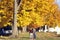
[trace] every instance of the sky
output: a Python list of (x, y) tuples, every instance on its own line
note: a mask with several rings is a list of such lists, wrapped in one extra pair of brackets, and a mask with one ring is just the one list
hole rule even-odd
[(59, 6), (60, 9), (60, 0), (56, 0), (56, 2)]

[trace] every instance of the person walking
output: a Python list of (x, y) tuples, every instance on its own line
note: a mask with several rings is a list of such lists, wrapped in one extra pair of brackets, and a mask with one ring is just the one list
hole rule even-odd
[(36, 29), (33, 29), (33, 40), (36, 40)]
[(30, 40), (36, 40), (36, 29), (31, 28), (29, 31), (30, 36)]
[(33, 29), (31, 27), (29, 30), (30, 38), (30, 40), (33, 40), (34, 36), (33, 38)]

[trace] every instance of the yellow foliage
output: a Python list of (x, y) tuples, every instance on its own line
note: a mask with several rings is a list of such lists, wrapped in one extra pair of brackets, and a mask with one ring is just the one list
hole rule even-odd
[(2, 0), (2, 2), (0, 4), (0, 18), (1, 16), (0, 20), (1, 22), (0, 23), (0, 27), (6, 26), (11, 24), (9, 22), (12, 16), (13, 12), (13, 0), (8, 0), (10, 1), (6, 0)]
[[(56, 15), (55, 11), (56, 13), (56, 11), (58, 8), (59, 7), (55, 4), (54, 3), (55, 0), (22, 0), (22, 3), (20, 7), (19, 13), (17, 15), (17, 23), (18, 21), (17, 26), (26, 26), (30, 24), (31, 22), (35, 22), (33, 23), (40, 26), (44, 26), (42, 25), (46, 24), (50, 26), (55, 25), (55, 23), (59, 24), (60, 23), (59, 20), (60, 20), (57, 15), (59, 14)], [(2, 12), (1, 16), (2, 15), (3, 15), (2, 20), (0, 17), (1, 22), (0, 26), (3, 26), (1, 25), (6, 26), (7, 26), (7, 24), (11, 25), (12, 24), (8, 22), (12, 19), (13, 19), (13, 8), (14, 10), (13, 6), (14, 0), (3, 0), (0, 4), (1, 4), (1, 8), (0, 13)], [(56, 17), (58, 19), (53, 18)], [(2, 8), (3, 8), (3, 9), (2, 10)], [(55, 15), (54, 14), (55, 12)], [(8, 19), (8, 20), (7, 21), (7, 19)], [(56, 20), (57, 20), (57, 21), (56, 22)]]
[[(21, 19), (19, 20), (21, 25), (27, 26), (28, 25), (32, 22), (34, 22), (34, 24), (36, 24), (40, 26), (43, 26), (44, 24), (51, 25), (49, 26), (55, 25), (55, 19), (53, 15), (56, 11), (58, 7), (55, 3), (54, 5), (54, 1), (56, 0), (30, 0), (32, 1), (28, 0), (23, 0), (22, 4), (21, 7), (22, 5), (22, 10), (20, 12), (20, 17), (17, 19)], [(50, 24), (53, 23), (52, 25)], [(29, 22), (29, 20), (30, 20), (30, 21)], [(52, 21), (53, 21), (53, 22), (52, 23)]]

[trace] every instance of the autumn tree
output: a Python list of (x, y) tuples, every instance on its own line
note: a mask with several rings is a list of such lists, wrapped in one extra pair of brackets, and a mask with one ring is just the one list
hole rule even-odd
[(13, 12), (13, 6), (12, 2), (14, 2), (12, 0), (8, 1), (9, 0), (2, 0), (0, 3), (0, 21), (1, 19), (0, 23), (0, 27), (7, 26), (7, 24), (11, 19)]
[(59, 13), (60, 15), (60, 10), (57, 10), (55, 14), (56, 20), (56, 27), (58, 25), (60, 28), (60, 17)]
[[(22, 4), (20, 9), (22, 9), (20, 11), (24, 10), (25, 12), (23, 14), (26, 12), (29, 12), (27, 13), (31, 16), (29, 16), (35, 24), (39, 25), (40, 26), (41, 26), (45, 24), (47, 24), (47, 26), (49, 22), (50, 23), (49, 19), (50, 20), (51, 20), (50, 17), (52, 16), (53, 18), (53, 15), (56, 11), (58, 7), (57, 6), (54, 2), (54, 0), (30, 0), (32, 1), (28, 0), (23, 0)], [(21, 12), (20, 13), (21, 15)], [(53, 24), (54, 24), (54, 23), (53, 22)]]
[[(57, 15), (60, 15), (55, 12), (59, 9), (57, 9), (59, 7), (54, 2), (55, 0), (22, 0), (21, 5), (19, 5), (19, 7), (18, 7), (18, 4), (16, 4), (15, 6), (13, 6), (15, 1), (14, 0), (2, 0), (2, 2), (0, 2), (0, 8), (1, 10), (0, 10), (0, 26), (4, 26), (4, 24), (7, 24), (9, 21), (11, 21), (11, 18), (13, 20), (13, 13), (16, 13), (16, 15), (14, 17), (15, 20), (14, 20), (15, 22), (14, 22), (15, 24), (14, 24), (17, 30), (17, 26), (22, 26), (22, 27), (28, 26), (30, 24), (32, 23), (32, 25), (34, 24), (34, 25), (37, 25), (36, 27), (45, 25), (45, 24), (49, 26), (55, 26), (57, 22), (57, 26), (59, 24), (59, 21), (60, 19), (59, 19), (59, 16), (57, 16)], [(13, 10), (14, 9), (14, 7), (17, 9)], [(15, 33), (17, 33), (17, 31), (15, 31)], [(18, 10), (18, 9), (20, 9)], [(17, 13), (19, 13), (17, 14)], [(15, 17), (17, 17), (15, 18)], [(56, 20), (58, 20), (56, 21)], [(33, 27), (33, 28), (35, 28)], [(17, 7), (18, 7), (18, 8)], [(16, 12), (17, 11), (17, 12)], [(56, 14), (57, 14), (57, 15)], [(8, 20), (7, 19), (8, 19)], [(32, 22), (33, 22), (33, 23)], [(14, 27), (13, 27), (14, 28)], [(14, 33), (14, 32), (13, 33)], [(15, 35), (16, 35), (16, 34)]]

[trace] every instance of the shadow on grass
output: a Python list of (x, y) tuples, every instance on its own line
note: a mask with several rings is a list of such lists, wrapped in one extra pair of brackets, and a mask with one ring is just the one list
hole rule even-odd
[(19, 38), (26, 39), (30, 39), (30, 37), (21, 37)]

